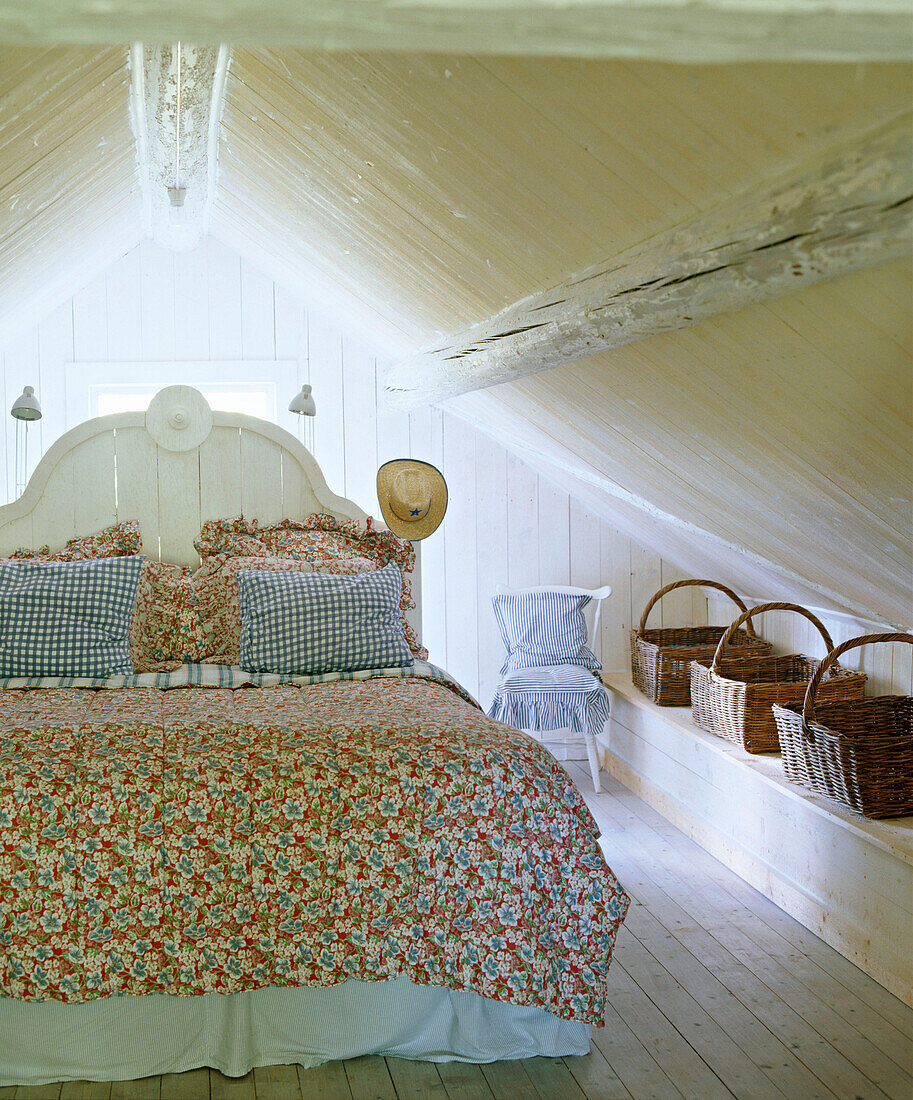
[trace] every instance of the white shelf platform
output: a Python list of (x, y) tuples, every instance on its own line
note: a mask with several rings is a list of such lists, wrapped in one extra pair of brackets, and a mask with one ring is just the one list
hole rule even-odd
[(913, 816), (873, 822), (784, 779), (779, 754), (749, 755), (732, 743), (705, 733), (692, 723), (689, 708), (657, 707), (635, 689), (628, 675), (613, 673), (602, 677), (612, 694), (612, 718), (602, 742), (605, 769), (700, 845), (904, 1001), (913, 1006)]

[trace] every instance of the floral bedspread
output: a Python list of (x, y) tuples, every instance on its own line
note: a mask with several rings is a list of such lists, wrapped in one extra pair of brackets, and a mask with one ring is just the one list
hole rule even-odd
[(562, 768), (533, 740), (488, 718), (441, 682), (416, 677), (273, 687), (91, 690), (79, 688), (0, 692), (0, 993), (20, 999), (80, 1002), (113, 994), (234, 992), (269, 985), (330, 985), (352, 978), (373, 982), (405, 975), (416, 983), (447, 986), (510, 1002), (538, 1006), (566, 1018), (601, 1024), (607, 965), (629, 901), (604, 861), (589, 810)]

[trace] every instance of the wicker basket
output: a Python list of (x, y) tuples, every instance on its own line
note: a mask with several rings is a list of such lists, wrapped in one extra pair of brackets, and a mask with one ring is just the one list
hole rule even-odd
[[(693, 660), (711, 660), (725, 627), (708, 626), (646, 629), (647, 618), (655, 604), (670, 591), (687, 586), (711, 587), (722, 591), (744, 612), (747, 606), (735, 593), (720, 583), (704, 579), (679, 580), (661, 588), (646, 605), (638, 628), (630, 632), (632, 668), (632, 678), (635, 686), (657, 704), (663, 706), (688, 706), (690, 702), (690, 665)], [(768, 654), (771, 649), (770, 644), (756, 638), (753, 626), (749, 623), (748, 627), (733, 636), (730, 643), (746, 654)]]
[(785, 776), (870, 818), (879, 818), (913, 814), (913, 697), (900, 695), (873, 697), (854, 701), (825, 703), (816, 709), (816, 696), (823, 673), (848, 649), (874, 643), (902, 641), (913, 644), (912, 634), (888, 633), (860, 637), (846, 641), (830, 652), (811, 679), (802, 705), (772, 707), (783, 752)]
[[(695, 722), (702, 728), (739, 745), (749, 753), (778, 752), (780, 747), (772, 709), (772, 704), (787, 705), (800, 703), (812, 678), (823, 662), (801, 654), (755, 656), (749, 657), (722, 655), (730, 638), (741, 625), (755, 615), (772, 610), (790, 610), (802, 615), (814, 624), (821, 634), (829, 652), (834, 646), (826, 629), (815, 615), (796, 604), (775, 602), (760, 605), (742, 613), (725, 632), (709, 665), (696, 661), (691, 666), (692, 715)], [(828, 670), (828, 677), (821, 685), (822, 697), (831, 702), (863, 698), (866, 676), (834, 664)]]

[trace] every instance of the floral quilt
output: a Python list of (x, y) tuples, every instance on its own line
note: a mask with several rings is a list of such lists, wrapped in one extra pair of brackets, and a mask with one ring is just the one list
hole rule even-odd
[(407, 975), (413, 982), (470, 991), (503, 1001), (541, 1007), (559, 1016), (600, 1024), (612, 945), (629, 903), (599, 849), (597, 828), (579, 793), (554, 759), (529, 737), (491, 720), (444, 683), (416, 676), (266, 687), (94, 690), (75, 688), (0, 691), (0, 993), (17, 999), (81, 1002), (114, 994), (235, 992), (270, 985), (331, 985), (353, 978), (371, 982)]

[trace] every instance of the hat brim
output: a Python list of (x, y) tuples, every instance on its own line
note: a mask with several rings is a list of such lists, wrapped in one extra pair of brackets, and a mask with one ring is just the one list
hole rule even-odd
[[(381, 466), (377, 475), (377, 499), (385, 523), (394, 534), (409, 541), (420, 541), (434, 532), (441, 523), (447, 508), (448, 492), (444, 477), (437, 468), (428, 463), (411, 459), (390, 460)], [(421, 468), (425, 474), (431, 476), (431, 498), (428, 510), (424, 516), (414, 521), (400, 519), (392, 509), (390, 501), (393, 480), (400, 471)]]

